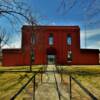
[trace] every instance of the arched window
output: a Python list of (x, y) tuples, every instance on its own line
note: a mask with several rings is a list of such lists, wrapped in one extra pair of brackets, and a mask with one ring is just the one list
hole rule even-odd
[(67, 37), (67, 45), (71, 45), (72, 43), (72, 38), (69, 34)]
[(31, 42), (34, 46), (35, 43), (35, 35), (36, 34), (32, 33)]
[(67, 58), (68, 61), (72, 61), (72, 51), (68, 51)]
[(53, 45), (54, 40), (53, 35), (54, 34), (50, 34), (49, 37), (49, 45)]

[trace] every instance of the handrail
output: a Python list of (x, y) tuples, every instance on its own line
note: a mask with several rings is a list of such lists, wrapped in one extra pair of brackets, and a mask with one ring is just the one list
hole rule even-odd
[(72, 76), (71, 77), (74, 81), (86, 94), (91, 97), (92, 100), (98, 100), (96, 96), (95, 96), (87, 89), (77, 80)]
[[(36, 74), (38, 74), (38, 73), (36, 73), (28, 80), (27, 83), (22, 86), (19, 90), (13, 97), (12, 96), (10, 100), (14, 100), (32, 80), (34, 78), (34, 81), (35, 81), (35, 76), (36, 76)], [(34, 83), (35, 83), (35, 82)], [(35, 88), (35, 87), (34, 87)], [(35, 90), (35, 89), (34, 90)], [(35, 100), (35, 99), (34, 100)]]
[(59, 99), (60, 100), (61, 100), (61, 96), (58, 85), (55, 73), (54, 71), (54, 75), (56, 86), (57, 91)]

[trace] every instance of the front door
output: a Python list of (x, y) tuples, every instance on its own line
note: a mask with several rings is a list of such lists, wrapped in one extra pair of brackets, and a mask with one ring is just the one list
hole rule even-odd
[(55, 64), (55, 55), (47, 55), (48, 64), (50, 65), (51, 64)]

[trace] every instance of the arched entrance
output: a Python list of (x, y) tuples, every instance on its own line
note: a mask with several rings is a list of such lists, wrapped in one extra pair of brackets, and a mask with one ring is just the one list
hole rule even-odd
[(51, 65), (49, 64), (55, 64), (56, 62), (56, 53), (57, 53), (55, 48), (51, 47), (49, 48), (47, 48), (47, 64)]

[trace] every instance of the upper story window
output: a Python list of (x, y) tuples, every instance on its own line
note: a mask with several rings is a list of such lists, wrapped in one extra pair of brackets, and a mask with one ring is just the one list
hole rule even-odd
[(34, 46), (35, 43), (35, 35), (36, 34), (32, 33), (31, 42)]
[(72, 38), (69, 34), (67, 37), (67, 45), (71, 45), (72, 43)]
[(50, 34), (49, 37), (49, 45), (53, 45), (54, 41), (54, 39), (53, 34)]

